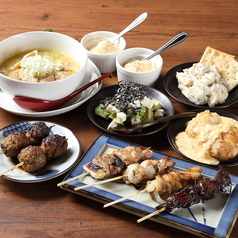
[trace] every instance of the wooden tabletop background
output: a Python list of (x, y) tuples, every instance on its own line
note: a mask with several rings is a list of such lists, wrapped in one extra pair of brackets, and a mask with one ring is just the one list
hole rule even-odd
[[(148, 16), (145, 22), (135, 28), (124, 36), (127, 42), (127, 48), (134, 47), (144, 47), (156, 50), (178, 33), (184, 31), (189, 32), (189, 37), (186, 41), (162, 54), (164, 63), (157, 87), (160, 91), (165, 92), (162, 82), (165, 74), (171, 68), (181, 63), (198, 61), (207, 46), (238, 56), (238, 7), (237, 0), (196, 0), (192, 1), (182, 0), (148, 0), (144, 1), (138, 0), (50, 0), (28, 0), (8, 1), (0, 0), (0, 40), (18, 33), (52, 28), (56, 32), (63, 33), (80, 41), (85, 34), (95, 31), (104, 30), (118, 33), (143, 12), (147, 12)], [(58, 237), (133, 237), (190, 238), (192, 234), (149, 221), (145, 221), (137, 225), (137, 217), (111, 207), (103, 210), (101, 203), (64, 191), (56, 186), (65, 178), (65, 174), (49, 181), (32, 184), (21, 184), (0, 178), (0, 237), (19, 238)], [(61, 115), (45, 118), (39, 120), (51, 121), (62, 124), (74, 132), (81, 144), (84, 153), (102, 132), (93, 125), (88, 118), (86, 112), (87, 102), (74, 110)], [(119, 138), (145, 146), (151, 146), (154, 150), (183, 159), (170, 146), (166, 138), (166, 129), (151, 136), (136, 138)], [(0, 128), (4, 127), (12, 123), (24, 120), (32, 120), (32, 118), (18, 116), (0, 109)], [(174, 104), (177, 113), (192, 109), (171, 99)], [(115, 71), (113, 79), (104, 79), (103, 88), (117, 83), (117, 77)], [(234, 238), (238, 236), (238, 224), (237, 223), (229, 237)], [(238, 167), (230, 167), (227, 172), (238, 176)], [(238, 115), (237, 104), (225, 110)]]

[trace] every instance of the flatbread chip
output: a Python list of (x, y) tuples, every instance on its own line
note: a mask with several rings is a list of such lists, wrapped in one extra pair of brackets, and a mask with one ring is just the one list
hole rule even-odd
[(235, 56), (231, 55), (228, 54), (212, 48), (208, 46), (205, 50), (200, 60), (200, 63), (205, 64), (203, 65), (211, 66), (215, 64), (228, 89), (228, 91), (230, 91), (238, 85), (238, 63), (235, 59)]

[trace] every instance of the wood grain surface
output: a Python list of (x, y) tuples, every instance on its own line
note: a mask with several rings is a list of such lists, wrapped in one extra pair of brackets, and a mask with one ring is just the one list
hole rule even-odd
[[(164, 44), (179, 32), (185, 31), (189, 33), (189, 37), (186, 41), (162, 54), (164, 65), (158, 82), (157, 89), (165, 93), (163, 86), (163, 78), (169, 69), (181, 63), (198, 61), (207, 46), (238, 56), (238, 7), (237, 0), (196, 0), (192, 1), (182, 0), (148, 0), (144, 1), (138, 0), (54, 0), (28, 0), (8, 1), (0, 0), (0, 40), (19, 33), (51, 28), (56, 32), (63, 33), (80, 41), (85, 34), (98, 30), (112, 31), (118, 33), (128, 25), (143, 12), (148, 12), (148, 17), (144, 22), (129, 32), (124, 36), (127, 42), (127, 48), (134, 47), (144, 47), (155, 50)], [(56, 186), (65, 178), (65, 174), (49, 181), (33, 184), (26, 184), (16, 183), (0, 177), (0, 237), (18, 238), (63, 237), (71, 238), (82, 237), (133, 237), (188, 238), (197, 236), (147, 220), (137, 225), (137, 217), (111, 207), (103, 210), (102, 204), (65, 191)], [(51, 121), (62, 124), (74, 132), (82, 146), (84, 153), (102, 132), (91, 123), (86, 113), (87, 102), (74, 110), (61, 115), (45, 118), (39, 120)], [(162, 131), (148, 137), (133, 138), (117, 137), (122, 139), (145, 146), (149, 146), (155, 150), (182, 159), (171, 147), (166, 138), (166, 128)], [(0, 109), (0, 128), (19, 121), (33, 119), (26, 117), (18, 116)], [(171, 98), (177, 113), (191, 110), (192, 108), (182, 105)], [(104, 80), (103, 88), (117, 83), (116, 71), (113, 78)], [(238, 114), (238, 104), (223, 110)], [(231, 167), (227, 169), (230, 174), (238, 175), (238, 167)], [(230, 236), (234, 238), (238, 236), (238, 224), (236, 224)]]

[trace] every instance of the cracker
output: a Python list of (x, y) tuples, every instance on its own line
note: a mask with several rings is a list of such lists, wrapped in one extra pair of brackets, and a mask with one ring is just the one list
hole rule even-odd
[(235, 59), (235, 56), (231, 55), (228, 54), (212, 48), (208, 46), (205, 50), (200, 60), (200, 63), (202, 63), (208, 66), (211, 66), (215, 64), (218, 70), (226, 84), (228, 89), (228, 91), (230, 91), (238, 85), (238, 63)]

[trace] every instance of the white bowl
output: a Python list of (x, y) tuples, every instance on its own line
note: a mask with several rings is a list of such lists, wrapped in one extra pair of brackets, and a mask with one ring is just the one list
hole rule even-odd
[(39, 98), (50, 100), (56, 100), (64, 97), (70, 94), (80, 86), (86, 83), (84, 81), (84, 77), (86, 73), (87, 62), (88, 60), (87, 53), (80, 43), (74, 39), (68, 36), (61, 34), (53, 32), (41, 31), (37, 31), (33, 32), (28, 32), (15, 35), (4, 40), (0, 42), (0, 62), (3, 62), (5, 58), (20, 52), (28, 50), (41, 49), (50, 49), (59, 50), (68, 54), (75, 59), (79, 61), (81, 68), (78, 72), (64, 79), (59, 80), (51, 82), (44, 82), (38, 83), (21, 81), (10, 78), (0, 73), (0, 88), (7, 94), (13, 97), (17, 95), (28, 97)]
[(117, 75), (119, 83), (121, 81), (122, 81), (126, 83), (129, 82), (134, 82), (134, 83), (143, 85), (153, 87), (155, 86), (158, 78), (159, 78), (163, 63), (163, 59), (160, 55), (154, 56), (151, 60), (155, 66), (155, 69), (151, 71), (145, 72), (136, 72), (128, 70), (124, 68), (124, 65), (129, 62), (136, 59), (140, 60), (153, 53), (154, 51), (149, 49), (143, 48), (129, 48), (119, 53), (116, 59)]
[(93, 32), (86, 35), (81, 39), (81, 43), (84, 48), (86, 49), (89, 59), (91, 59), (98, 68), (101, 73), (108, 73), (116, 71), (116, 58), (119, 53), (123, 50), (124, 50), (126, 46), (126, 42), (124, 38), (122, 37), (121, 37), (116, 41), (114, 43), (120, 50), (116, 52), (107, 54), (103, 54), (95, 53), (90, 51), (91, 48), (96, 46), (97, 44), (103, 40), (107, 40), (111, 41), (116, 38), (118, 34), (112, 32), (104, 31), (96, 31), (98, 32)]

